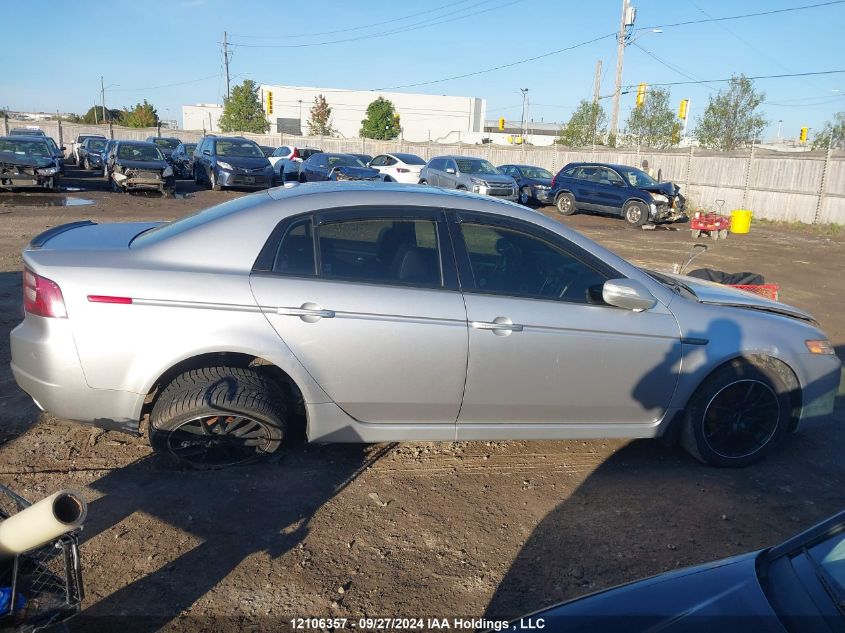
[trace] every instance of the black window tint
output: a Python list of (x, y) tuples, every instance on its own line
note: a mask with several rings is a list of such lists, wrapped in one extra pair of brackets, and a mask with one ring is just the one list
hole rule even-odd
[(442, 278), (435, 222), (431, 220), (410, 220), (367, 219), (345, 221), (321, 225), (318, 229), (321, 277), (333, 279), (344, 279), (387, 284), (407, 284), (425, 287), (442, 287)]
[(473, 277), (465, 283), (474, 285), (475, 290), (488, 293), (581, 303), (601, 303), (601, 289), (606, 277), (570, 254), (538, 236), (497, 226), (467, 223), (461, 223), (460, 227), (469, 256)]
[(386, 155), (383, 160), (383, 165), (386, 166), (390, 166), (394, 165), (399, 161), (391, 157), (387, 157)]
[(385, 156), (377, 156), (371, 161), (370, 166), (376, 167), (385, 165), (387, 157)]
[(292, 275), (315, 275), (314, 245), (313, 240), (311, 220), (307, 219), (298, 222), (290, 226), (282, 238), (272, 266), (273, 272)]
[(438, 170), (442, 170), (444, 165), (445, 161), (444, 159), (433, 159), (429, 164), (429, 168), (432, 169)]

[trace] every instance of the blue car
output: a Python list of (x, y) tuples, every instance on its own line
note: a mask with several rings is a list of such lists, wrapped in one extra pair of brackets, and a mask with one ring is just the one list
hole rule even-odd
[(242, 137), (229, 137), (207, 136), (200, 141), (194, 152), (193, 178), (196, 184), (206, 183), (213, 190), (218, 191), (225, 187), (266, 188), (272, 186), (274, 173), (272, 166), (257, 143)]
[(357, 155), (350, 154), (330, 153), (321, 152), (313, 154), (301, 164), (299, 178), (300, 182), (310, 182), (344, 180), (380, 180), (380, 174), (378, 170), (366, 166)]
[(668, 223), (686, 220), (685, 201), (678, 186), (670, 182), (658, 182), (640, 169), (624, 165), (596, 163), (570, 163), (560, 170), (551, 182), (551, 197), (561, 215), (573, 215), (577, 210), (621, 216), (630, 226), (640, 227), (646, 224)]
[(516, 165), (503, 165), (498, 167), (499, 171), (514, 178), (517, 184), (519, 193), (518, 198), (521, 205), (528, 206), (535, 204), (553, 204), (551, 192), (552, 173), (540, 167), (529, 165)]
[(634, 633), (650, 631), (665, 633), (697, 632), (742, 633), (764, 632), (781, 633), (835, 632), (845, 630), (845, 510), (778, 546), (672, 572), (602, 591), (555, 606), (514, 621), (509, 630), (519, 631), (584, 633), (598, 631), (605, 633)]

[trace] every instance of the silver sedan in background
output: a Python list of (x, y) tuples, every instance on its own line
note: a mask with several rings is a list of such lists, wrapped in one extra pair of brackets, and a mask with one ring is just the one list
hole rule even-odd
[(41, 408), (61, 417), (137, 434), (146, 415), (153, 448), (186, 461), (227, 465), (276, 452), (289, 429), (302, 423), (310, 441), (341, 442), (662, 437), (681, 444), (696, 458), (717, 466), (745, 466), (764, 456), (784, 435), (810, 419), (832, 412), (841, 364), (814, 319), (799, 309), (707, 282), (642, 270), (552, 219), (507, 202), (473, 194), (399, 184), (334, 182), (290, 186), (245, 196), (173, 222), (109, 223), (77, 222), (55, 227), (36, 237), (24, 252), (24, 321), (11, 332), (12, 369), (17, 382)]

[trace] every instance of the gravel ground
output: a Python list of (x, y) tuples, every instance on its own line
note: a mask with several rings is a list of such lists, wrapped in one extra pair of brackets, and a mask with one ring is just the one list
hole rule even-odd
[[(711, 469), (654, 441), (585, 441), (418, 443), (395, 445), (296, 445), (265, 463), (222, 471), (192, 471), (176, 468), (153, 455), (144, 439), (92, 429), (41, 414), (15, 385), (8, 368), (8, 332), (20, 319), (20, 251), (33, 236), (50, 226), (87, 217), (99, 222), (175, 218), (242, 193), (201, 191), (180, 180), (176, 199), (108, 193), (100, 178), (71, 169), (64, 184), (81, 190), (58, 194), (0, 195), (0, 481), (33, 500), (62, 487), (79, 488), (91, 502), (81, 545), (87, 592), (82, 617), (71, 622), (71, 630), (197, 631), (282, 629), (291, 617), (514, 617), (558, 601), (656, 573), (773, 544), (844, 507), (845, 402), (839, 397), (835, 416), (789, 437), (764, 463), (739, 471)], [(750, 234), (717, 242), (696, 264), (731, 271), (752, 270), (781, 285), (781, 300), (813, 311), (845, 358), (845, 239), (824, 237), (811, 230), (754, 226)], [(634, 231), (615, 219), (578, 215), (562, 220), (637, 263), (665, 269), (683, 260), (692, 242), (685, 224), (674, 230)], [(94, 201), (86, 206), (55, 206), (72, 198)]]

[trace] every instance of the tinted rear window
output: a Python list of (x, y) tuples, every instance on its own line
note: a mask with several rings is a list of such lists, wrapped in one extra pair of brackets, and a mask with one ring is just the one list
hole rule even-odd
[(413, 165), (425, 165), (426, 161), (420, 157), (416, 155), (405, 153), (396, 153), (392, 155), (394, 156), (406, 164)]

